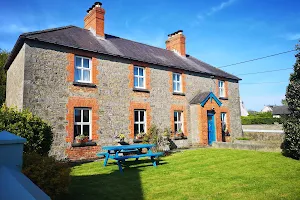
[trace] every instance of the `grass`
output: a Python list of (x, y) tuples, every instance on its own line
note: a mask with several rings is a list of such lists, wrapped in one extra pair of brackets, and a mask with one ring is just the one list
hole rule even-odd
[(130, 165), (125, 166), (124, 174), (120, 174), (117, 166), (114, 161), (110, 161), (108, 167), (103, 167), (103, 161), (83, 164), (73, 167), (72, 172), (72, 179), (70, 189), (70, 193), (67, 199), (113, 199), (115, 200), (120, 199), (124, 200), (129, 199), (155, 199), (174, 200), (199, 199), (300, 199), (300, 162), (284, 157), (280, 153), (222, 149), (210, 149), (206, 149), (188, 150), (163, 158), (157, 168), (152, 167), (151, 163), (147, 160), (142, 160), (138, 164), (133, 161), (128, 162)]

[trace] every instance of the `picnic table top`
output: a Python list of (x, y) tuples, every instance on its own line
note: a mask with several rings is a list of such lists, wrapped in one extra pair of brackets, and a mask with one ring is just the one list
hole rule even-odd
[(102, 149), (107, 150), (126, 150), (133, 149), (146, 148), (150, 148), (156, 146), (153, 144), (135, 144), (131, 145), (127, 145), (111, 146), (103, 146)]

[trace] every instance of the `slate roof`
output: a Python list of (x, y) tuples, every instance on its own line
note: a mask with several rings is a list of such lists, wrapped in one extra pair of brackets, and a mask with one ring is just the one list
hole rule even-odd
[(273, 109), (273, 113), (272, 111), (273, 115), (285, 115), (290, 114), (290, 110), (289, 110), (288, 106), (274, 106)]
[(5, 66), (7, 70), (21, 48), (25, 40), (33, 40), (62, 46), (94, 52), (102, 54), (120, 57), (132, 60), (144, 62), (157, 65), (181, 69), (193, 72), (222, 77), (235, 80), (241, 80), (240, 78), (214, 67), (191, 56), (187, 55), (186, 57), (178, 55), (178, 54), (172, 51), (148, 45), (136, 42), (110, 35), (106, 34), (104, 38), (95, 37), (91, 31), (74, 26), (67, 26), (58, 28), (26, 33), (21, 35), (17, 41)]
[(206, 92), (202, 92), (196, 95), (190, 102), (190, 104), (199, 104), (204, 101), (204, 99), (211, 93), (208, 91)]

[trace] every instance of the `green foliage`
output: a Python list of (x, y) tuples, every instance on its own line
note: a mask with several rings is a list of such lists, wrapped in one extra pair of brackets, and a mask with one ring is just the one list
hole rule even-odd
[(69, 166), (65, 163), (57, 161), (53, 157), (43, 156), (36, 153), (25, 153), (23, 161), (23, 168), (22, 172), (47, 194), (53, 199), (57, 199), (62, 195), (68, 192), (68, 187), (70, 183), (70, 174), (71, 170)]
[(235, 139), (239, 140), (252, 140), (249, 138), (245, 137), (242, 137), (238, 138)]
[[(289, 109), (291, 112), (288, 116), (284, 121), (283, 126), (285, 134), (284, 141), (282, 145), (282, 151), (283, 155), (299, 160), (300, 158), (300, 57), (299, 59), (300, 54), (298, 53), (295, 65), (294, 66), (294, 73), (291, 74), (290, 78), (290, 82), (287, 88), (286, 95), (286, 99)], [(299, 47), (297, 47), (298, 52), (299, 51)]]
[(6, 91), (5, 93), (6, 85), (6, 69), (5, 71), (4, 66), (6, 62), (9, 55), (9, 53), (7, 51), (0, 49), (0, 105), (2, 105), (5, 101), (5, 97)]
[(18, 135), (27, 139), (27, 141), (24, 146), (24, 152), (35, 152), (41, 154), (47, 154), (50, 148), (52, 141), (52, 134), (51, 127), (41, 119), (39, 117), (35, 116), (30, 112), (26, 110), (20, 112), (13, 108), (9, 108), (4, 105), (0, 108), (0, 131), (6, 130), (14, 134)]
[(274, 124), (275, 122), (280, 123), (282, 123), (282, 119), (281, 118), (265, 117), (260, 117), (254, 116), (248, 115), (250, 116), (242, 116), (241, 119), (242, 125), (260, 124)]
[(282, 105), (288, 105), (286, 99), (282, 99), (281, 101)]

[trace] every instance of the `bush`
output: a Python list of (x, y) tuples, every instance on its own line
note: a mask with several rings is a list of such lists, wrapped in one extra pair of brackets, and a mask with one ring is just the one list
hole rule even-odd
[(0, 109), (0, 131), (5, 130), (17, 135), (23, 137), (27, 139), (27, 141), (24, 146), (24, 152), (35, 152), (41, 154), (41, 155), (46, 154), (49, 152), (52, 141), (52, 134), (51, 127), (41, 119), (33, 114), (26, 110), (20, 112), (13, 108), (9, 108), (4, 105)]
[(282, 123), (282, 119), (280, 118), (266, 117), (250, 116), (244, 117), (246, 116), (242, 116), (241, 119), (242, 125), (260, 124), (274, 124), (275, 122), (280, 123)]
[(296, 62), (294, 66), (294, 71), (290, 76), (290, 82), (287, 88), (286, 95), (286, 101), (288, 105), (290, 112), (290, 113), (284, 121), (283, 127), (284, 129), (285, 135), (284, 140), (282, 146), (282, 154), (285, 156), (290, 157), (294, 159), (300, 160), (300, 92), (299, 94), (300, 88), (300, 44), (298, 44), (297, 48), (298, 52)]
[(68, 192), (68, 188), (70, 181), (70, 174), (71, 170), (68, 164), (57, 161), (53, 157), (43, 156), (36, 153), (25, 153), (23, 161), (23, 168), (22, 172), (33, 182), (48, 195), (53, 199), (57, 199), (64, 194)]

